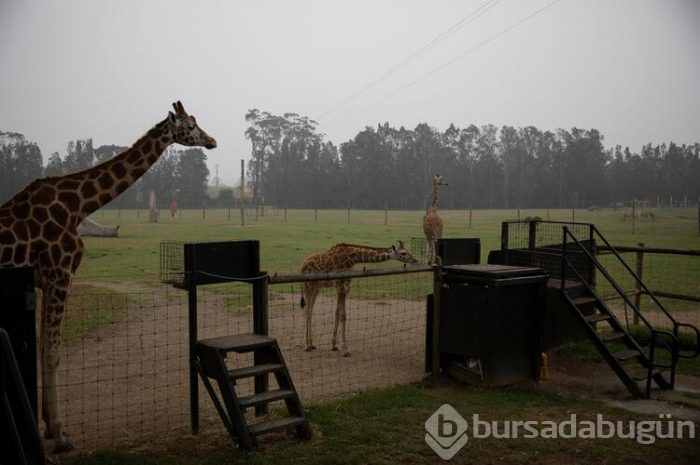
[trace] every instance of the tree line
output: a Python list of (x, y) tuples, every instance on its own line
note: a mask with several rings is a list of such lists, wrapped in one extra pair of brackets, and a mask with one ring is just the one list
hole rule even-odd
[(326, 140), (314, 121), (294, 113), (279, 115), (254, 109), (248, 111), (245, 118), (249, 125), (245, 133), (252, 147), (248, 173), (254, 202), (293, 208), (377, 208), (410, 209), (425, 208), (432, 188), (431, 181), (435, 174), (444, 174), (450, 185), (441, 191), (440, 203), (447, 208), (587, 207), (607, 205), (614, 202), (648, 199), (652, 204), (700, 197), (700, 143), (680, 145), (673, 142), (656, 145), (649, 143), (636, 153), (620, 146), (605, 149), (602, 135), (597, 129), (541, 130), (533, 126), (521, 127), (485, 125), (461, 128), (451, 124), (443, 133), (423, 122), (411, 130), (386, 123), (366, 128), (338, 147)]
[[(430, 195), (432, 177), (439, 173), (446, 177), (450, 185), (441, 192), (441, 205), (445, 208), (587, 207), (637, 199), (668, 204), (669, 199), (698, 199), (700, 195), (700, 143), (679, 145), (674, 142), (644, 145), (638, 153), (619, 146), (604, 148), (602, 134), (595, 129), (541, 130), (533, 126), (521, 127), (486, 125), (460, 128), (452, 124), (443, 132), (423, 122), (412, 129), (384, 124), (366, 128), (338, 147), (320, 132), (316, 121), (294, 113), (279, 115), (251, 108), (244, 116), (249, 125), (244, 134), (251, 143), (251, 159), (248, 164), (247, 179), (252, 204), (294, 208), (424, 209)], [(176, 197), (181, 207), (198, 208), (204, 205), (227, 207), (235, 204), (234, 189), (221, 189), (217, 198), (210, 198), (207, 193), (208, 170), (204, 152), (198, 148), (182, 150), (170, 147), (144, 176), (109, 206), (127, 208), (148, 207), (149, 191), (156, 191), (158, 206), (165, 206)], [(44, 167), (40, 148), (20, 134), (0, 132), (0, 202), (4, 202), (34, 179), (43, 176), (56, 176), (85, 169), (121, 153), (127, 148), (108, 144), (94, 149), (92, 139), (80, 139), (68, 142), (65, 154), (52, 153)]]

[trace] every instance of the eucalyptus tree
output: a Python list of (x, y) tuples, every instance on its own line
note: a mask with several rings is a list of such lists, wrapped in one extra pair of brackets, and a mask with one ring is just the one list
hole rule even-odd
[(37, 144), (27, 141), (23, 135), (14, 133), (0, 133), (4, 137), (0, 138), (0, 183), (0, 203), (8, 199), (18, 191), (35, 179), (42, 176), (43, 171), (43, 161), (41, 152)]

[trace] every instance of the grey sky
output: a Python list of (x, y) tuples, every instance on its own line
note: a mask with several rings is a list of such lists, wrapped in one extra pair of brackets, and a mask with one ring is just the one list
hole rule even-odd
[[(46, 157), (56, 150), (63, 155), (69, 139), (93, 137), (96, 146), (106, 144), (129, 145), (166, 115), (172, 102), (179, 99), (219, 143), (219, 148), (207, 153), (212, 177), (218, 164), (221, 181), (233, 184), (239, 176), (240, 158), (249, 158), (250, 144), (244, 137), (246, 111), (252, 107), (276, 113), (294, 112), (316, 119), (381, 76), (484, 4), (488, 0), (275, 0), (221, 1), (127, 0), (0, 0), (0, 130), (20, 132), (39, 145)], [(490, 9), (426, 53), (319, 120), (319, 130), (338, 146), (366, 126), (386, 121), (411, 128), (423, 121), (443, 131), (452, 122), (463, 128), (470, 124), (533, 125), (541, 129), (597, 128), (604, 134), (606, 147), (621, 144), (637, 152), (645, 142), (700, 142), (700, 0), (562, 0), (484, 45), (480, 45), (553, 0), (491, 0)]]

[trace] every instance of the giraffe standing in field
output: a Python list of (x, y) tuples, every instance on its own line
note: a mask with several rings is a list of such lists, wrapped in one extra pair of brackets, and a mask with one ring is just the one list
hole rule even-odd
[(176, 198), (177, 197), (173, 197), (170, 203), (169, 210), (171, 214), (171, 219), (174, 219), (176, 214), (178, 210), (178, 202)]
[(64, 311), (72, 279), (83, 255), (84, 245), (77, 231), (78, 225), (89, 215), (115, 198), (144, 174), (158, 159), (166, 147), (174, 143), (190, 146), (202, 146), (209, 149), (217, 147), (216, 141), (197, 126), (195, 118), (187, 114), (182, 104), (178, 102), (173, 105), (175, 110), (138, 140), (133, 146), (114, 158), (96, 166), (79, 172), (62, 176), (42, 178), (34, 181), (0, 207), (0, 267), (34, 266), (36, 271), (37, 285), (43, 292), (40, 322), (40, 353), (42, 369), (42, 417), (46, 427), (45, 437), (54, 439), (54, 452), (65, 452), (73, 448), (64, 435), (57, 392), (57, 369)]
[(431, 205), (424, 216), (423, 221), (423, 228), (427, 243), (428, 264), (434, 264), (436, 261), (436, 241), (442, 237), (443, 229), (443, 223), (437, 212), (438, 204), (438, 187), (448, 185), (444, 178), (438, 174), (433, 178), (433, 188), (432, 192)]
[[(306, 258), (301, 267), (301, 273), (322, 273), (348, 271), (357, 263), (372, 263), (386, 261), (392, 259), (409, 264), (418, 263), (404, 247), (403, 242), (399, 241), (398, 247), (393, 245), (385, 248), (381, 248), (340, 243), (323, 252), (316, 253)], [(350, 279), (340, 279), (325, 281), (306, 281), (302, 285), (301, 307), (305, 309), (306, 325), (306, 351), (315, 350), (312, 340), (312, 315), (314, 304), (322, 287), (337, 287), (337, 302), (332, 339), (332, 350), (337, 352), (337, 336), (339, 324), (341, 328), (341, 347), (344, 356), (350, 356), (346, 341), (346, 315), (345, 302), (350, 289)]]

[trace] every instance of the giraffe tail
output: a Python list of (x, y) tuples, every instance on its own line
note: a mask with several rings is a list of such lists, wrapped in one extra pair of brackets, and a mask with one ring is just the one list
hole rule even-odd
[(302, 295), (300, 300), (300, 304), (301, 308), (304, 308), (306, 304), (305, 300), (303, 295)]

